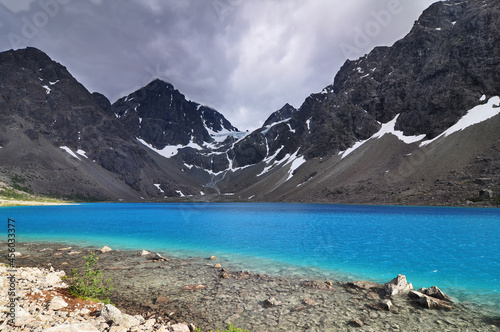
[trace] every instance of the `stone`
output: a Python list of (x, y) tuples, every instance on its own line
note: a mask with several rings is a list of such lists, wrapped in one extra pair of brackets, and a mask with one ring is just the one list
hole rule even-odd
[(99, 330), (95, 327), (88, 323), (84, 322), (80, 323), (68, 324), (63, 324), (57, 325), (53, 327), (47, 328), (42, 330), (42, 332), (76, 332), (74, 331), (83, 332), (99, 332)]
[(222, 265), (218, 263), (214, 265), (214, 268), (222, 268)]
[(155, 253), (151, 258), (152, 260), (157, 261), (167, 261), (167, 259), (158, 253)]
[(143, 326), (147, 329), (152, 329), (156, 323), (156, 320), (154, 319), (149, 319), (145, 321), (142, 325)]
[(100, 249), (98, 250), (102, 253), (105, 253), (113, 251), (110, 247), (106, 246), (105, 246)]
[(387, 311), (391, 311), (393, 308), (393, 304), (390, 299), (386, 299), (379, 304), (380, 308)]
[(89, 315), (91, 312), (88, 308), (84, 308), (80, 310), (80, 314), (83, 315)]
[(208, 258), (209, 260), (213, 260), (217, 259), (217, 257), (213, 255)]
[(109, 330), (109, 332), (127, 332), (128, 330), (128, 328), (121, 326), (117, 326), (116, 325), (112, 326)]
[(494, 194), (492, 190), (488, 189), (481, 189), (479, 193), (479, 198), (482, 199), (492, 199), (494, 196)]
[(55, 297), (51, 300), (50, 301), (48, 307), (49, 310), (53, 310), (56, 311), (64, 308), (68, 306), (68, 304), (60, 297)]
[(358, 319), (354, 319), (350, 321), (349, 324), (350, 325), (354, 327), (361, 327), (365, 324), (360, 320)]
[(140, 323), (140, 321), (136, 318), (130, 315), (121, 313), (123, 314), (122, 315), (121, 320), (115, 322), (117, 325), (125, 327), (128, 329), (132, 328), (130, 327), (138, 326)]
[(407, 294), (412, 290), (414, 289), (412, 284), (407, 282), (406, 278), (405, 276), (400, 274), (395, 278), (389, 282), (385, 284), (385, 290), (386, 294), (390, 296), (398, 295), (403, 295)]
[(15, 257), (20, 257), (23, 255), (19, 252), (16, 251), (13, 253)]
[(194, 290), (205, 289), (207, 286), (199, 284), (191, 284), (182, 287), (182, 290), (186, 290), (189, 291)]
[(160, 296), (156, 298), (155, 303), (156, 304), (167, 304), (171, 302), (171, 299), (163, 296)]
[(108, 304), (103, 307), (101, 311), (101, 315), (105, 320), (107, 322), (111, 322), (118, 325), (118, 322), (120, 322), (122, 318), (122, 314), (121, 311), (112, 305)]
[(151, 254), (152, 253), (146, 250), (141, 250), (138, 255), (141, 256), (146, 256)]
[(172, 332), (190, 332), (189, 326), (185, 324), (173, 324), (175, 325), (171, 325), (170, 328)]
[(318, 305), (318, 302), (317, 302), (310, 298), (306, 298), (302, 300), (303, 303), (309, 306), (314, 306)]
[(301, 286), (305, 288), (308, 288), (322, 290), (334, 290), (334, 289), (328, 282), (324, 282), (315, 280), (311, 281), (305, 281), (301, 283)]
[(418, 303), (423, 307), (429, 309), (453, 309), (452, 304), (451, 302), (432, 297), (417, 291), (410, 291), (408, 295), (409, 295), (409, 298)]
[(264, 305), (266, 308), (275, 307), (281, 305), (281, 302), (277, 300), (274, 298), (269, 298), (264, 301)]
[(429, 296), (439, 299), (447, 301), (452, 302), (447, 295), (443, 292), (436, 286), (433, 286), (428, 289), (424, 288), (419, 289), (418, 292), (422, 293)]
[(351, 288), (366, 290), (370, 290), (375, 288), (380, 289), (384, 286), (383, 285), (376, 283), (368, 281), (356, 281), (352, 282), (348, 282), (346, 285)]

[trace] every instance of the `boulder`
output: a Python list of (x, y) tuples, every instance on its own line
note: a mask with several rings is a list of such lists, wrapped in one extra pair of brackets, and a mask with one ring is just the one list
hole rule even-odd
[(400, 295), (404, 295), (409, 293), (410, 291), (414, 289), (412, 284), (407, 282), (406, 278), (405, 276), (400, 274), (395, 278), (389, 282), (385, 284), (385, 291), (387, 295), (392, 296), (400, 294)]
[(114, 324), (118, 325), (118, 324), (122, 319), (122, 315), (121, 311), (112, 305), (108, 304), (103, 307), (101, 311), (101, 315), (104, 319), (107, 322), (111, 322)]
[(482, 199), (492, 199), (494, 196), (493, 191), (489, 189), (481, 189), (479, 193), (479, 198)]
[(102, 253), (105, 253), (113, 251), (110, 247), (106, 246), (105, 246), (100, 249), (98, 250)]
[(213, 255), (208, 258), (209, 260), (213, 260), (217, 259), (217, 257)]
[(154, 261), (167, 261), (167, 259), (158, 253), (155, 254), (150, 258)]
[(221, 268), (222, 267), (221, 264), (218, 263), (214, 265), (214, 268)]
[(138, 255), (141, 256), (146, 256), (151, 254), (152, 253), (146, 250), (141, 250)]
[(422, 288), (417, 291), (424, 294), (438, 299), (447, 301), (452, 302), (447, 295), (443, 292), (436, 286), (433, 286), (428, 289), (426, 288)]
[(423, 307), (429, 309), (435, 308), (436, 309), (453, 309), (451, 301), (447, 301), (432, 297), (417, 291), (410, 291), (408, 295), (413, 301), (418, 303)]

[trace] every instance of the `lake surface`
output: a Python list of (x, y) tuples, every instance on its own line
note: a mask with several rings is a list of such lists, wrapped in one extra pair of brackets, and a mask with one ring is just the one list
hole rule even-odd
[(399, 274), (405, 274), (416, 288), (436, 285), (461, 302), (480, 303), (491, 309), (500, 311), (500, 209), (362, 206), (302, 204), (246, 203), (118, 204), (99, 203), (66, 206), (10, 207), (0, 209), (0, 218), (6, 222), (8, 217), (16, 220), (17, 242), (44, 241), (96, 246), (107, 245), (115, 249), (144, 249), (163, 252), (177, 257), (215, 255), (229, 261), (224, 264), (235, 268), (274, 274), (322, 276), (344, 280), (363, 279), (386, 283)]

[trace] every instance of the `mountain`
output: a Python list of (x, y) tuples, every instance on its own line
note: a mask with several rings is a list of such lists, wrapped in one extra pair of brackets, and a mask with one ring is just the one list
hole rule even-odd
[(115, 116), (124, 124), (126, 129), (134, 136), (143, 140), (155, 148), (160, 150), (169, 145), (187, 145), (191, 143), (202, 146), (206, 143), (213, 143), (217, 134), (233, 132), (239, 132), (234, 126), (217, 111), (188, 100), (170, 84), (156, 79), (144, 87), (115, 102), (112, 106)]
[(498, 116), (428, 144), (424, 145), (461, 121), (469, 111), (483, 104), (482, 113), (498, 114), (496, 96), (500, 95), (500, 27), (499, 2), (445, 1), (435, 3), (427, 9), (415, 23), (409, 34), (390, 47), (378, 47), (360, 59), (346, 61), (336, 76), (333, 84), (307, 98), (299, 109), (289, 119), (266, 126), (245, 137), (233, 146), (237, 166), (255, 165), (254, 172), (245, 176), (235, 174), (223, 190), (234, 191), (243, 199), (298, 201), (430, 204), (462, 204), (468, 200), (475, 200), (499, 191)]
[(270, 115), (262, 127), (250, 133), (240, 131), (215, 110), (188, 100), (169, 83), (157, 80), (111, 104), (104, 95), (89, 92), (70, 75), (66, 69), (35, 48), (0, 53), (0, 181), (43, 194), (134, 200), (142, 198), (160, 200), (174, 198), (188, 200), (285, 201), (304, 202), (433, 205), (495, 205), (500, 203), (500, 2), (448, 0), (435, 3), (425, 10), (407, 35), (390, 47), (378, 47), (357, 60), (347, 60), (335, 77), (334, 82), (318, 93), (311, 94), (297, 110), (288, 104)]
[(112, 112), (111, 103), (102, 95), (97, 93), (91, 94), (71, 76), (65, 67), (51, 60), (45, 53), (33, 48), (0, 53), (0, 163), (0, 176), (4, 182), (23, 187), (38, 194), (93, 199), (121, 199), (132, 200), (169, 194), (174, 195), (178, 189), (186, 193), (199, 193), (198, 185), (181, 172), (175, 164), (155, 153), (133, 138)]

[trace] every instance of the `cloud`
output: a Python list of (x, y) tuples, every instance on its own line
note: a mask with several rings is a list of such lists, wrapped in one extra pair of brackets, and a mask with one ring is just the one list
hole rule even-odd
[[(102, 92), (113, 101), (143, 86), (156, 77), (169, 81), (190, 99), (213, 107), (221, 112), (239, 129), (252, 129), (260, 126), (270, 114), (288, 102), (298, 107), (310, 93), (317, 92), (332, 82), (334, 76), (347, 57), (360, 57), (377, 45), (389, 45), (406, 34), (420, 14), (433, 1), (389, 0), (362, 0), (344, 1), (322, 0), (183, 0), (113, 0), (61, 1), (56, 15), (47, 15), (48, 19), (30, 39), (22, 37), (23, 27), (35, 17), (43, 17), (44, 7), (39, 4), (57, 0), (19, 1), (0, 0), (0, 50), (13, 48), (7, 32), (13, 33), (24, 38), (25, 46), (35, 46), (66, 66), (75, 77), (90, 90)], [(401, 10), (390, 15), (388, 24), (377, 15), (389, 11), (395, 4)], [(365, 43), (356, 43), (358, 31), (370, 33)], [(345, 45), (352, 45), (352, 55), (345, 52)]]

